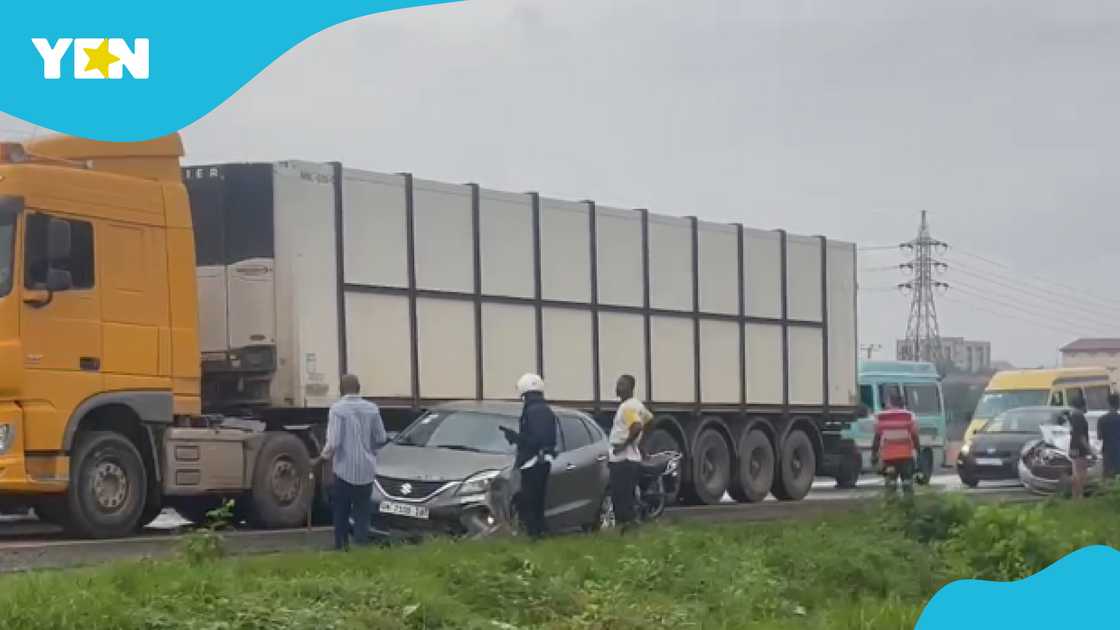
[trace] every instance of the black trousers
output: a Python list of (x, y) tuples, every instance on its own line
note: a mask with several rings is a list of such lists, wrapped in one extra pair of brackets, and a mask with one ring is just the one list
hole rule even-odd
[(609, 462), (610, 484), (611, 494), (617, 523), (621, 525), (630, 524), (636, 520), (636, 490), (640, 474), (640, 463), (632, 461)]
[(533, 466), (520, 471), (521, 481), (518, 512), (529, 536), (535, 538), (544, 535), (547, 531), (547, 525), (545, 516), (547, 488), (551, 467), (550, 463), (546, 461), (540, 461)]

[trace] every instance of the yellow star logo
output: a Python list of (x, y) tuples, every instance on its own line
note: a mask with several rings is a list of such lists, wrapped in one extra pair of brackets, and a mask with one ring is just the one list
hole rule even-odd
[(84, 71), (90, 71), (95, 70), (101, 73), (104, 78), (109, 78), (109, 67), (121, 59), (113, 54), (109, 51), (109, 41), (107, 37), (97, 48), (85, 48), (84, 51), (88, 57), (88, 61)]

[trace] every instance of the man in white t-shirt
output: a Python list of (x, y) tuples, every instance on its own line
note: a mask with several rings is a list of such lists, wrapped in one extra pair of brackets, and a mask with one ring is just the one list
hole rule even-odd
[(633, 376), (626, 374), (619, 377), (616, 386), (616, 394), (622, 402), (617, 409), (609, 436), (610, 449), (609, 456), (610, 486), (616, 519), (624, 532), (628, 530), (636, 518), (636, 489), (639, 479), (642, 456), (638, 446), (645, 425), (652, 419), (652, 415), (634, 395), (636, 381)]

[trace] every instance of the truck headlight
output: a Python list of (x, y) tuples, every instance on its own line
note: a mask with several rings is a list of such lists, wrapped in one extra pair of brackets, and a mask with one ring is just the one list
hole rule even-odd
[(482, 471), (474, 475), (465, 480), (461, 485), (457, 493), (461, 495), (482, 494), (488, 490), (491, 484), (500, 474), (499, 470)]
[(6, 453), (10, 449), (15, 432), (13, 425), (5, 422), (4, 424), (0, 424), (0, 454)]

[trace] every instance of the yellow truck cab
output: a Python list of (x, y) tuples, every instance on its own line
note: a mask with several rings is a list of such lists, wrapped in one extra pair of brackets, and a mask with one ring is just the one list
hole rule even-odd
[(1066, 406), (1076, 397), (1080, 396), (1086, 403), (1088, 410), (1107, 410), (1111, 379), (1109, 371), (1103, 368), (1059, 368), (1003, 371), (994, 374), (978, 404), (964, 436), (964, 443), (970, 442), (974, 434), (990, 420), (1007, 410), (1031, 406)]
[[(304, 512), (311, 495), (307, 479), (309, 445), (292, 450), (291, 433), (278, 438), (287, 446), (288, 467), (254, 459), (272, 438), (263, 432), (212, 427), (200, 414), (200, 368), (194, 238), (189, 205), (178, 162), (184, 151), (178, 134), (146, 142), (114, 144), (57, 136), (25, 144), (0, 144), (0, 503), (34, 507), (41, 517), (65, 526), (75, 534), (94, 537), (123, 536), (155, 518), (164, 505), (201, 509), (210, 503), (188, 501), (192, 497), (247, 491), (257, 475), (280, 471), (288, 477), (272, 490), (288, 498), (288, 512)], [(290, 514), (265, 525), (293, 525), (301, 521)], [(260, 472), (255, 464), (276, 468)]]

